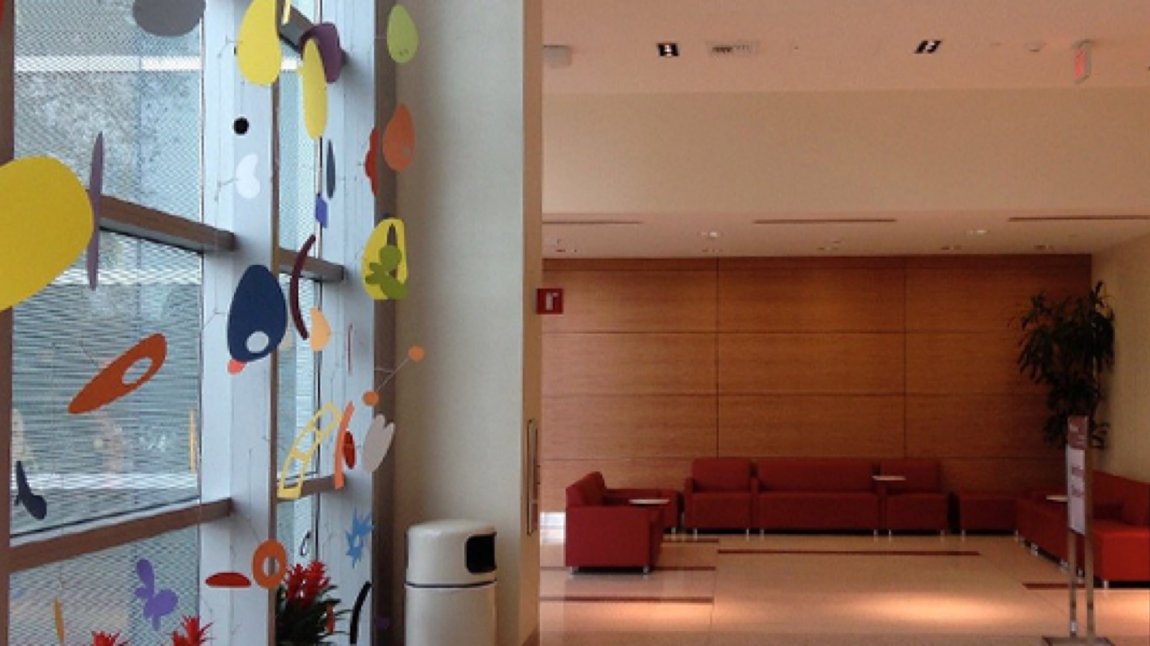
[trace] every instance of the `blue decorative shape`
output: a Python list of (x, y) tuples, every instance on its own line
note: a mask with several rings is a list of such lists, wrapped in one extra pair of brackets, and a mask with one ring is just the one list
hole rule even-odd
[(345, 533), (348, 545), (348, 549), (346, 555), (352, 558), (352, 564), (354, 568), (362, 557), (362, 555), (365, 545), (365, 538), (369, 536), (373, 529), (373, 525), (368, 514), (360, 517), (357, 510), (353, 509), (353, 515), (352, 524), (350, 530)]
[(172, 613), (178, 605), (178, 597), (174, 591), (167, 589), (156, 590), (154, 568), (150, 561), (144, 557), (136, 561), (136, 571), (141, 584), (135, 591), (135, 596), (145, 601), (143, 613), (145, 619), (150, 619), (154, 631), (160, 631), (160, 621), (163, 617)]
[(236, 288), (228, 314), (227, 337), (229, 352), (234, 360), (244, 364), (264, 358), (273, 352), (281, 342), (287, 329), (288, 317), (286, 302), (276, 276), (260, 264), (247, 267)]

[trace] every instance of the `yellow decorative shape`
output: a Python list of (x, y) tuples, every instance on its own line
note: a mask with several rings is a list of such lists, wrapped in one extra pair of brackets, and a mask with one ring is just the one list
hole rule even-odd
[(370, 235), (365, 247), (361, 261), (361, 280), (366, 293), (375, 300), (400, 299), (406, 297), (407, 289), (408, 269), (404, 223), (396, 218), (388, 218), (380, 222)]
[(242, 19), (238, 35), (236, 52), (239, 69), (244, 78), (256, 85), (267, 86), (272, 85), (278, 78), (281, 68), (282, 60), (276, 16), (277, 9), (276, 0), (253, 0)]
[(418, 31), (412, 18), (406, 9), (401, 4), (397, 4), (390, 10), (386, 34), (389, 53), (393, 60), (400, 64), (409, 62), (415, 55), (418, 49), (419, 41)]
[(63, 617), (62, 604), (58, 596), (53, 601), (53, 611), (55, 628), (59, 644), (63, 646), (65, 642), (64, 621)]
[(326, 128), (327, 118), (327, 86), (322, 57), (315, 39), (309, 39), (304, 45), (300, 70), (304, 118), (306, 130), (311, 138), (316, 139), (322, 137)]
[(40, 291), (72, 264), (86, 247), (93, 231), (93, 211), (86, 189), (72, 171), (55, 159), (47, 157), (29, 157), (0, 166), (0, 240), (0, 312), (7, 309)]
[(290, 0), (283, 0), (283, 9), (281, 21), (281, 25), (286, 25), (290, 22), (292, 5)]
[[(337, 428), (341, 419), (341, 412), (334, 404), (329, 402), (320, 408), (293, 440), (289, 453), (282, 464), (277, 490), (278, 498), (282, 500), (294, 500), (300, 497), (305, 479), (306, 472), (318, 448)], [(309, 439), (313, 440), (307, 450), (303, 450), (300, 445)], [(325, 415), (330, 416), (330, 420), (321, 427), (320, 423)], [(289, 474), (294, 471), (293, 483), (288, 484)]]
[(313, 352), (319, 352), (323, 350), (331, 339), (331, 329), (330, 325), (322, 311), (316, 307), (310, 310), (312, 325), (309, 340), (310, 347)]

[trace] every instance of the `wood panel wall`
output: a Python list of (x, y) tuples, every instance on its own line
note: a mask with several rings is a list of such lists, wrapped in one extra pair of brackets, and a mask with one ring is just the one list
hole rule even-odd
[(562, 511), (564, 487), (590, 470), (602, 470), (610, 486), (652, 486), (680, 488), (693, 458), (711, 456), (781, 456), (934, 457), (942, 462), (946, 484), (953, 489), (1017, 490), (1058, 481), (1061, 451), (1042, 443), (1040, 427), (1045, 414), (1041, 391), (1019, 375), (1015, 362), (1019, 315), (1038, 290), (1057, 297), (1089, 289), (1091, 268), (1088, 256), (963, 257), (546, 261), (544, 286), (564, 288), (564, 314), (544, 317), (543, 421), (541, 426), (542, 504), (545, 511)]

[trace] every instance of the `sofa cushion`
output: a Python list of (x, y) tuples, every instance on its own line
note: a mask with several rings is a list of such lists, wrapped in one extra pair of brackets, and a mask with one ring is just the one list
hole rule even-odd
[(898, 475), (906, 477), (905, 481), (887, 483), (887, 491), (891, 493), (926, 492), (941, 492), (941, 482), (939, 464), (937, 460), (931, 459), (896, 459), (894, 460), (882, 460), (879, 464), (879, 472), (883, 475)]
[(765, 490), (793, 491), (798, 492), (819, 492), (823, 491), (838, 492), (869, 492), (873, 485), (873, 466), (870, 460), (847, 458), (769, 458), (756, 461), (756, 470), (758, 479)]
[[(1093, 484), (1092, 499), (1095, 509), (1095, 517), (1099, 516), (1099, 510), (1108, 507), (1120, 510), (1116, 518), (1129, 525), (1142, 526), (1150, 526), (1150, 485), (1127, 478), (1096, 470), (1093, 474)], [(1103, 514), (1104, 517), (1115, 517)]]
[(691, 476), (698, 491), (750, 491), (751, 461), (745, 458), (702, 458), (693, 460), (691, 468)]

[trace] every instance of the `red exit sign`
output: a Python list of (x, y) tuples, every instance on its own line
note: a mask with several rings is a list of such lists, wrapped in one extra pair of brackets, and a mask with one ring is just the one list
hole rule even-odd
[(560, 288), (541, 288), (537, 290), (537, 313), (547, 315), (563, 313), (563, 290)]

